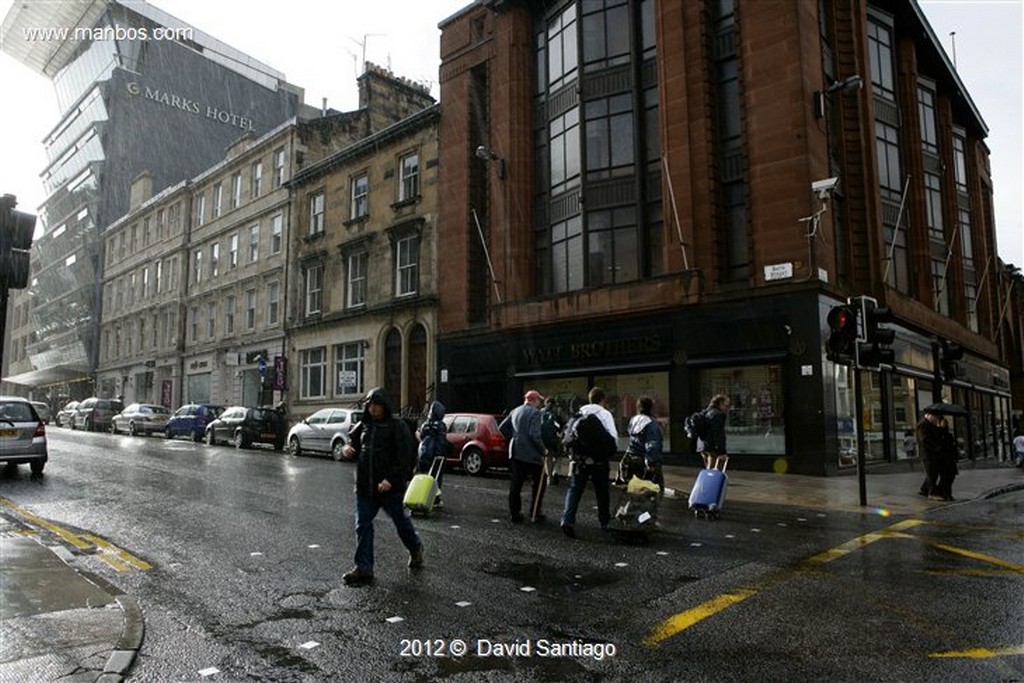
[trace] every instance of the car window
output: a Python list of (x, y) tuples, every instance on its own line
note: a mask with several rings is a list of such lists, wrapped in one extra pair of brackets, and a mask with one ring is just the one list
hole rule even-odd
[(326, 410), (322, 410), (312, 414), (308, 420), (308, 424), (322, 424), (328, 422), (328, 418), (331, 416), (331, 411)]
[(361, 411), (351, 411), (349, 415), (350, 415), (350, 422), (354, 424), (355, 423), (360, 421), (362, 417)]
[(464, 434), (470, 431), (470, 418), (467, 416), (460, 416), (455, 418), (452, 430), (453, 433), (460, 434)]
[(0, 419), (16, 422), (25, 422), (34, 421), (37, 419), (34, 415), (32, 406), (30, 404), (21, 402), (11, 402), (0, 405)]

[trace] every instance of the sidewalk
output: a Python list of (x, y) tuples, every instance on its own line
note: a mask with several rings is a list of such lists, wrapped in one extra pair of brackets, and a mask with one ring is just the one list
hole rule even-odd
[[(56, 681), (71, 683), (118, 683), (125, 677), (143, 640), (144, 624), (141, 611), (135, 600), (95, 581), (76, 568), (74, 556), (62, 547), (50, 548), (5, 526), (0, 518), (0, 683)], [(919, 515), (933, 509), (1024, 488), (1024, 471), (999, 463), (961, 464), (961, 471), (954, 484), (955, 502), (938, 503), (917, 495), (923, 476), (919, 470), (868, 474), (866, 478), (867, 506), (860, 506), (857, 476), (820, 477), (740, 471), (731, 472), (728, 494), (729, 507), (745, 503), (790, 505), (825, 511), (877, 514), (881, 508), (898, 515)], [(671, 466), (665, 468), (666, 486), (675, 490), (675, 496), (685, 500), (699, 468)]]

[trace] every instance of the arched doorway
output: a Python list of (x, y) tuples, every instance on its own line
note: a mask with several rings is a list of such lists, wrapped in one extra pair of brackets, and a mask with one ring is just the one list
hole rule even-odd
[(422, 412), (427, 401), (427, 335), (423, 324), (416, 324), (411, 330), (409, 338), (408, 365), (408, 407), (418, 414)]

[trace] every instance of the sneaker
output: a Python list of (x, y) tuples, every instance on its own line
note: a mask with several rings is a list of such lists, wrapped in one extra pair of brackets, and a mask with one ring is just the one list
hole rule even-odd
[(516, 515), (511, 515), (510, 520), (512, 524), (519, 524), (523, 523), (525, 518), (522, 514), (514, 514)]
[(561, 529), (564, 535), (569, 538), (575, 538), (575, 534), (574, 527), (570, 525), (562, 525)]
[(933, 501), (945, 501), (946, 499), (942, 496), (934, 494), (927, 495), (927, 499)]
[(423, 555), (423, 544), (422, 541), (420, 545), (416, 550), (411, 552), (408, 561), (408, 567), (414, 569), (423, 567), (424, 562)]
[(374, 576), (372, 571), (361, 568), (357, 566), (342, 576), (344, 583), (351, 586), (367, 585), (373, 582)]

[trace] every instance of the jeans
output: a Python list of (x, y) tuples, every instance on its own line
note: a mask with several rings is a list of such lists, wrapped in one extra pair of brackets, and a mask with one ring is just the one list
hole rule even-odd
[(543, 496), (541, 486), (543, 475), (543, 465), (539, 463), (529, 463), (514, 459), (510, 459), (511, 477), (509, 496), (509, 511), (512, 518), (518, 518), (522, 513), (521, 491), (528, 475), (532, 478), (532, 509), (536, 509), (540, 513), (542, 500), (538, 502), (538, 495)]
[(371, 497), (357, 496), (355, 525), (357, 542), (355, 557), (355, 565), (362, 570), (372, 571), (374, 563), (374, 520), (379, 510), (383, 508), (393, 521), (401, 541), (410, 553), (420, 548), (422, 543), (411, 521), (411, 515), (403, 503), (403, 496), (401, 492), (392, 491), (387, 493)]
[(575, 524), (578, 507), (588, 479), (593, 481), (598, 507), (598, 518), (602, 529), (606, 528), (610, 519), (610, 488), (609, 479), (610, 467), (608, 462), (586, 465), (582, 463), (573, 463), (565, 500), (565, 505), (561, 521), (561, 526), (571, 526)]

